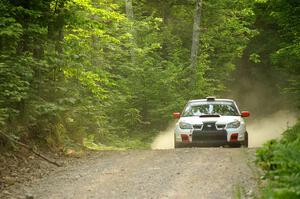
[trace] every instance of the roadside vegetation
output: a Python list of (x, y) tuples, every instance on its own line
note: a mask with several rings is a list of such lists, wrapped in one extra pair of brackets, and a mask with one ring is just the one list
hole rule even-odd
[(282, 139), (278, 140), (272, 140), (266, 143), (263, 148), (259, 149), (257, 152), (257, 162), (260, 167), (266, 172), (264, 177), (266, 178), (267, 182), (267, 186), (263, 190), (262, 194), (262, 198), (284, 198), (295, 199), (300, 197), (300, 121), (295, 126), (289, 129), (283, 133)]
[[(271, 71), (278, 71), (270, 74), (278, 78), (276, 85), (281, 93), (287, 96), (291, 99), (289, 106), (294, 108), (296, 112), (300, 106), (300, 26), (299, 22), (300, 16), (300, 5), (298, 1), (288, 0), (267, 0), (256, 4), (257, 26), (260, 30), (260, 35), (253, 40), (264, 42), (259, 45), (253, 46), (252, 50), (256, 50), (260, 58), (259, 62)], [(285, 131), (281, 139), (268, 141), (263, 147), (257, 151), (257, 164), (266, 172), (265, 176), (266, 185), (263, 189), (262, 194), (262, 198), (273, 198), (292, 199), (300, 198), (300, 120), (296, 125)], [(272, 108), (276, 108), (274, 105)]]

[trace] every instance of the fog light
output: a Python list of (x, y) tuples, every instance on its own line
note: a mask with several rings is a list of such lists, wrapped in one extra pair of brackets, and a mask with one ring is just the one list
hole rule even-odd
[(238, 133), (233, 133), (235, 134), (231, 134), (230, 141), (233, 142), (237, 142), (238, 140)]
[(181, 134), (182, 142), (187, 143), (189, 143), (189, 136), (186, 134)]

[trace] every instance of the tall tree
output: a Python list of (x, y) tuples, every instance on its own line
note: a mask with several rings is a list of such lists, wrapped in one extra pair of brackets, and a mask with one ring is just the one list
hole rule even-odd
[(126, 14), (129, 19), (132, 20), (134, 19), (133, 9), (132, 4), (132, 0), (125, 0), (126, 10)]
[(202, 0), (196, 0), (196, 6), (194, 18), (193, 33), (192, 40), (191, 57), (190, 59), (191, 63), (192, 70), (195, 72), (197, 63), (197, 59), (199, 46), (200, 26), (201, 14)]
[(132, 36), (131, 37), (130, 42), (131, 40), (131, 46), (132, 44), (130, 51), (132, 63), (136, 62), (135, 61), (134, 49), (135, 43), (135, 38), (134, 40), (135, 35), (134, 24), (133, 25), (134, 21), (134, 15), (132, 3), (132, 0), (125, 0), (126, 13), (127, 17), (129, 20), (131, 24), (129, 32), (130, 32)]

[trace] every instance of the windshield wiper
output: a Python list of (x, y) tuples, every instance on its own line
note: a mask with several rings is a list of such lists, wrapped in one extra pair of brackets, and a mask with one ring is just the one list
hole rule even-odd
[(220, 115), (214, 114), (209, 114), (205, 115), (201, 115), (198, 117), (220, 117)]

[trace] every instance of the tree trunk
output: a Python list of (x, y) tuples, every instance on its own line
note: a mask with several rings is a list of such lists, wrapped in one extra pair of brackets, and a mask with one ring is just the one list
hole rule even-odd
[[(132, 4), (132, 0), (125, 0), (126, 12), (127, 18), (130, 19), (128, 20), (132, 22), (134, 21), (134, 17)], [(129, 31), (132, 35), (131, 42), (132, 47), (131, 47), (130, 51), (132, 63), (136, 62), (135, 61), (135, 55), (134, 51), (135, 41), (134, 36), (135, 38), (135, 31), (133, 26), (131, 26)]]
[(132, 0), (125, 0), (126, 6), (126, 14), (129, 20), (133, 20), (134, 19), (133, 10), (132, 4)]
[(193, 33), (192, 40), (191, 57), (191, 67), (194, 73), (195, 71), (196, 73), (197, 60), (199, 45), (200, 27), (201, 12), (202, 0), (196, 0), (196, 8), (194, 18)]
[(60, 55), (63, 51), (63, 47), (62, 43), (64, 39), (64, 26), (65, 24), (64, 19), (65, 15), (64, 10), (65, 3), (64, 0), (56, 0), (55, 2), (54, 9), (54, 13), (50, 16), (49, 14), (48, 29), (48, 39), (52, 40), (55, 46), (55, 49)]
[(58, 15), (56, 19), (56, 25), (55, 29), (56, 33), (56, 43), (55, 47), (58, 53), (62, 53), (63, 51), (63, 47), (62, 43), (64, 39), (64, 24), (65, 26), (64, 17), (64, 1), (60, 1), (58, 5)]

